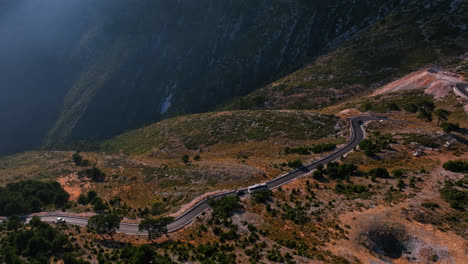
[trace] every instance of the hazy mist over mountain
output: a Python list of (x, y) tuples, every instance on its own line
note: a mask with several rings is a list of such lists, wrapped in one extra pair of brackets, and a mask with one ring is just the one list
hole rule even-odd
[(238, 96), (242, 96), (303, 65), (304, 60), (318, 54), (331, 41), (337, 41), (367, 26), (391, 9), (394, 1), (304, 1), (300, 0), (248, 1), (209, 0), (189, 1), (143, 0), (139, 1), (121, 0), (110, 1), (74, 0), (54, 0), (20, 1), (0, 0), (0, 100), (0, 121), (3, 128), (0, 132), (0, 154), (45, 146), (59, 146), (77, 140), (100, 140), (139, 126), (179, 113), (199, 112), (209, 110)]
[(79, 62), (69, 56), (79, 41), (82, 34), (87, 25), (88, 19), (94, 15), (97, 9), (88, 7), (91, 2), (96, 8), (101, 1), (74, 0), (60, 1), (53, 0), (27, 1), (21, 1), (1, 0), (0, 5), (0, 103), (0, 122), (2, 126), (0, 133), (0, 153), (9, 152), (35, 147), (56, 118), (64, 96), (67, 91), (76, 72), (79, 68)]

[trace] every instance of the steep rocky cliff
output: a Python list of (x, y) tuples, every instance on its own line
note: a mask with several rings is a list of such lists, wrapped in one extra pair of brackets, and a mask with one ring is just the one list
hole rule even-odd
[[(354, 33), (372, 24), (392, 10), (401, 1), (337, 0), (332, 1), (270, 0), (249, 1), (245, 0), (217, 0), (179, 1), (155, 0), (73, 1), (66, 3), (56, 0), (46, 0), (27, 5), (29, 9), (44, 15), (56, 5), (55, 20), (32, 32), (52, 32), (63, 35), (67, 25), (71, 26), (64, 45), (44, 45), (44, 50), (52, 52), (54, 59), (39, 57), (33, 65), (35, 74), (28, 79), (33, 84), (11, 83), (3, 87), (27, 86), (46, 95), (52, 94), (47, 105), (46, 117), (34, 134), (43, 137), (44, 146), (48, 147), (81, 139), (95, 140), (105, 138), (173, 114), (206, 111), (235, 97), (247, 94), (280, 76), (292, 71), (303, 65), (305, 59), (318, 55), (324, 47), (336, 45)], [(38, 103), (19, 119), (20, 127), (26, 127), (30, 118), (27, 113), (42, 108), (47, 104)], [(39, 142), (39, 137), (35, 136), (30, 145)]]

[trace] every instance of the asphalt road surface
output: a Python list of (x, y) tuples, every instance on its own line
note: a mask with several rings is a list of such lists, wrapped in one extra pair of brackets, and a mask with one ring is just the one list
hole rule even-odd
[(468, 90), (468, 84), (464, 83), (460, 83), (456, 85), (456, 89), (463, 94), (468, 98), (468, 93), (467, 88)]
[[(318, 164), (323, 164), (340, 159), (344, 155), (352, 151), (365, 137), (365, 133), (361, 125), (367, 121), (385, 119), (385, 117), (365, 116), (357, 116), (350, 119), (351, 137), (349, 142), (344, 146), (331, 154), (304, 166), (266, 182), (268, 189), (275, 189), (304, 175), (315, 169)], [(168, 226), (168, 232), (174, 232), (184, 227), (193, 221), (198, 216), (209, 208), (208, 199), (204, 199), (198, 203), (186, 212), (178, 217), (171, 223)], [(82, 226), (86, 226), (89, 218), (56, 214), (48, 214), (40, 216), (43, 222), (56, 222), (58, 217), (64, 218), (68, 224)], [(119, 232), (129, 234), (137, 234), (146, 235), (143, 233), (138, 233), (138, 224), (121, 223)], [(227, 196), (233, 196), (237, 195), (237, 191), (242, 191), (247, 195), (247, 188), (242, 188), (244, 189), (235, 190), (210, 197), (211, 198), (219, 198)]]

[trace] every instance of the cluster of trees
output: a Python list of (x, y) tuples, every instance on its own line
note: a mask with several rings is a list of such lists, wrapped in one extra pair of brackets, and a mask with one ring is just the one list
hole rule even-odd
[(145, 230), (148, 234), (148, 238), (151, 242), (154, 237), (158, 237), (162, 235), (167, 235), (168, 231), (167, 226), (170, 223), (174, 220), (172, 217), (164, 217), (155, 219), (150, 218), (146, 218), (140, 222), (138, 227), (140, 232)]
[(86, 195), (82, 193), (78, 198), (78, 203), (84, 205), (91, 204), (96, 212), (107, 210), (108, 208), (107, 204), (100, 198), (94, 190), (90, 190)]
[(326, 169), (323, 168), (325, 167), (321, 164), (317, 165), (317, 169), (313, 174), (313, 178), (319, 180), (324, 176), (322, 175), (328, 175), (331, 179), (338, 180), (336, 179), (343, 180), (349, 180), (350, 176), (357, 174), (358, 174), (357, 167), (357, 166), (352, 163), (348, 163), (340, 164), (337, 162), (330, 162), (329, 164), (328, 162)]
[[(182, 156), (181, 160), (186, 164), (190, 163), (190, 156), (187, 154), (186, 154)], [(198, 155), (195, 155), (193, 159), (196, 161), (200, 161), (201, 160), (201, 156), (197, 154)]]
[(291, 160), (293, 161), (288, 161), (288, 167), (293, 168), (298, 168), (302, 166), (303, 164), (301, 160)]
[(293, 154), (308, 155), (310, 154), (310, 147), (304, 146), (302, 147), (297, 147), (289, 148), (291, 147), (286, 147), (284, 151), (285, 155)]
[(373, 179), (378, 178), (390, 178), (390, 174), (386, 168), (379, 167), (377, 168), (371, 169), (368, 173), (368, 175), (372, 177)]
[(336, 148), (336, 144), (332, 143), (322, 143), (324, 144), (320, 144), (309, 147), (307, 146), (291, 148), (286, 146), (285, 151), (284, 151), (286, 155), (291, 154), (309, 155), (311, 151), (312, 152), (318, 154), (316, 153), (321, 153), (331, 151), (335, 149)]
[(239, 197), (237, 196), (226, 196), (228, 197), (223, 197), (219, 199), (212, 198), (208, 200), (209, 207), (210, 206), (213, 210), (213, 217), (216, 218), (222, 218), (220, 219), (228, 218), (234, 210), (240, 207), (239, 201)]
[(75, 152), (72, 157), (73, 161), (77, 167), (78, 166), (85, 167), (90, 166), (90, 164), (89, 160), (85, 159), (81, 156), (79, 152)]
[(257, 203), (263, 203), (268, 200), (271, 196), (272, 195), (272, 191), (270, 190), (262, 190), (260, 191), (254, 192), (252, 195), (253, 200)]
[(81, 177), (87, 177), (96, 182), (101, 182), (105, 181), (106, 175), (106, 174), (96, 167), (92, 167), (94, 168), (87, 169), (83, 171), (80, 171), (78, 175)]
[(376, 154), (381, 151), (378, 145), (373, 142), (373, 141), (369, 139), (365, 139), (359, 144), (359, 148), (363, 151), (364, 151), (365, 155), (371, 157), (376, 155), (374, 154)]
[(104, 240), (104, 235), (109, 235), (113, 241), (113, 236), (120, 227), (120, 223), (122, 219), (119, 215), (115, 214), (99, 214), (92, 216), (88, 221), (88, 228), (100, 235), (101, 235)]
[(311, 149), (312, 152), (318, 154), (316, 153), (321, 153), (331, 151), (335, 149), (336, 148), (336, 144), (332, 143), (326, 143), (322, 144), (314, 145)]
[(24, 260), (27, 259), (29, 263), (49, 263), (49, 258), (54, 257), (58, 259), (62, 256), (65, 264), (78, 263), (83, 263), (76, 260), (71, 253), (74, 249), (67, 236), (59, 232), (48, 224), (43, 222), (35, 215), (28, 225), (23, 225), (18, 217), (11, 217), (8, 222), (0, 224), (0, 229), (6, 229), (7, 234), (2, 239), (0, 245), (0, 262), (4, 263), (15, 264), (25, 263)]
[(6, 187), (0, 187), (0, 215), (9, 216), (17, 214), (23, 214), (37, 212), (41, 211), (41, 207), (46, 207), (53, 206), (58, 208), (65, 206), (70, 196), (61, 186), (58, 182), (44, 182), (27, 180), (29, 181), (23, 181), (7, 184)]
[(468, 163), (467, 161), (457, 160), (455, 161), (449, 161), (444, 164), (443, 163), (443, 168), (445, 169), (453, 172), (468, 173)]
[(440, 191), (441, 196), (445, 201), (449, 203), (452, 208), (460, 210), (464, 210), (468, 205), (468, 191), (464, 190), (457, 189), (452, 181), (447, 180), (444, 185), (444, 186)]

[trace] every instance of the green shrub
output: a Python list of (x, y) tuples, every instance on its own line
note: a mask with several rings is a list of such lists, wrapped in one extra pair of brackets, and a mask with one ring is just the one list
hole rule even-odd
[(370, 195), (368, 187), (364, 185), (351, 184), (347, 184), (337, 183), (335, 186), (334, 190), (336, 193), (345, 195), (349, 197), (358, 198), (366, 198)]
[(400, 169), (395, 169), (397, 170), (393, 170), (392, 173), (395, 178), (402, 178), (404, 175), (404, 171)]
[(444, 131), (444, 132), (449, 133), (454, 132), (452, 131), (457, 131), (461, 128), (460, 127), (458, 123), (442, 122), (440, 126), (441, 126)]
[(440, 146), (439, 145), (430, 135), (418, 134), (409, 134), (407, 138), (405, 139), (405, 143), (408, 144), (412, 142), (415, 142), (421, 145), (432, 148), (436, 148)]
[(209, 199), (208, 203), (213, 210), (213, 217), (225, 218), (229, 217), (232, 212), (233, 211), (238, 208), (239, 208), (239, 197), (237, 196), (229, 196), (227, 197), (223, 197), (219, 199), (217, 199), (213, 198)]
[(446, 181), (444, 186), (440, 191), (441, 196), (446, 202), (450, 203), (451, 207), (455, 209), (463, 210), (468, 204), (468, 191), (464, 191), (456, 189), (454, 183), (450, 181)]
[(263, 190), (255, 192), (252, 195), (253, 200), (258, 203), (263, 203), (269, 199), (272, 194), (272, 191), (268, 190)]
[(79, 176), (81, 177), (85, 176), (96, 182), (101, 182), (105, 180), (106, 174), (96, 167), (92, 167), (94, 168), (84, 170), (84, 171), (79, 172)]
[(421, 204), (423, 207), (433, 210), (441, 207), (436, 203), (430, 202), (425, 202)]
[(349, 179), (352, 175), (357, 173), (357, 166), (352, 163), (348, 163), (340, 164), (337, 162), (331, 162), (327, 164), (325, 171), (325, 173), (332, 179), (341, 179), (341, 180), (345, 179)]
[(316, 153), (321, 153), (331, 151), (335, 149), (336, 148), (336, 144), (332, 143), (323, 143), (325, 144), (320, 144), (316, 145), (311, 148), (312, 152)]
[(457, 160), (455, 161), (449, 161), (444, 164), (443, 163), (443, 168), (450, 171), (455, 172), (467, 173), (468, 171), (468, 163), (467, 161)]
[(359, 144), (359, 148), (364, 151), (365, 155), (371, 157), (373, 156), (380, 151), (379, 147), (370, 140), (369, 139), (365, 139)]
[(382, 178), (390, 178), (390, 175), (387, 169), (379, 167), (380, 168), (375, 168), (370, 170), (368, 173), (371, 177)]
[(302, 161), (298, 160), (294, 160), (292, 161), (288, 161), (288, 167), (293, 168), (297, 168), (302, 166), (302, 164), (303, 166)]

